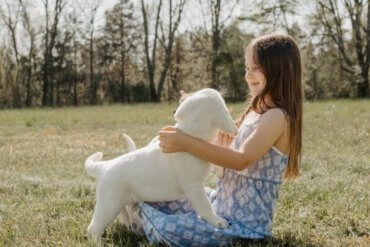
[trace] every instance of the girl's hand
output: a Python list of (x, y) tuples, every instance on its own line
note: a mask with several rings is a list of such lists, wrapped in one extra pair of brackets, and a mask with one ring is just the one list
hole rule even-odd
[(159, 141), (160, 141), (159, 145), (164, 153), (168, 153), (179, 152), (185, 151), (186, 147), (187, 139), (187, 135), (182, 132), (182, 131), (172, 126), (168, 126), (163, 128), (159, 131)]

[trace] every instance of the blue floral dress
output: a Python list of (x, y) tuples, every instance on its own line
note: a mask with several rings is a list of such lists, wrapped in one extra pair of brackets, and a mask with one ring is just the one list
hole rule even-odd
[[(217, 228), (198, 217), (196, 213), (192, 208), (190, 203), (185, 199), (167, 202), (151, 203), (143, 203), (133, 206), (130, 211), (131, 221), (131, 229), (137, 233), (145, 234), (150, 243), (162, 243), (172, 246), (224, 246), (230, 244), (234, 240), (242, 238), (253, 239), (259, 239), (271, 236), (272, 221), (279, 188), (288, 162), (288, 157), (273, 146), (263, 157), (242, 171), (236, 171), (229, 169), (225, 169), (223, 178), (220, 179), (216, 190), (206, 189), (213, 208), (217, 214), (227, 220), (230, 225), (226, 228)], [(233, 149), (238, 149), (258, 125), (258, 118), (251, 118), (249, 114), (244, 120), (232, 145)]]

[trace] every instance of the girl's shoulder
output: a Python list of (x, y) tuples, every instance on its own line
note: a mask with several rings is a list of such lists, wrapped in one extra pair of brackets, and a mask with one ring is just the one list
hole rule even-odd
[(260, 115), (262, 116), (279, 117), (277, 118), (285, 117), (285, 118), (287, 117), (287, 113), (286, 112), (283, 108), (275, 107), (273, 108), (271, 108), (267, 110), (263, 113)]
[(258, 113), (253, 111), (250, 111), (246, 117), (247, 119), (252, 120), (262, 119), (273, 120), (280, 120), (287, 119), (287, 114), (285, 110), (281, 108), (275, 107), (276, 108), (271, 108), (262, 113)]
[(288, 122), (287, 115), (285, 111), (283, 109), (279, 108), (275, 107), (277, 108), (273, 108), (269, 109), (260, 115), (259, 119), (259, 123), (263, 125), (271, 125), (285, 127)]
[(243, 125), (248, 125), (256, 126), (256, 127), (261, 124), (264, 125), (275, 125), (286, 126), (288, 118), (285, 110), (277, 107), (273, 108), (271, 108), (262, 113), (259, 113), (254, 111), (250, 111), (246, 116), (243, 122)]

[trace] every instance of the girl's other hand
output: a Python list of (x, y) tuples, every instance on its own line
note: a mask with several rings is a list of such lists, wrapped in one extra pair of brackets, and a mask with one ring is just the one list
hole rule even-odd
[(186, 147), (186, 134), (185, 134), (180, 130), (172, 126), (166, 126), (159, 131), (159, 141), (160, 141), (159, 145), (164, 153), (168, 153), (179, 152), (185, 151)]

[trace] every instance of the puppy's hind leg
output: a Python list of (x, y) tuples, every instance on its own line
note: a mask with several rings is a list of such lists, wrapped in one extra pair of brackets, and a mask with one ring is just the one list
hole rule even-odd
[(102, 198), (99, 198), (95, 207), (94, 214), (91, 222), (87, 230), (92, 235), (96, 238), (99, 239), (102, 235), (107, 226), (115, 219), (120, 211), (123, 207), (122, 201), (117, 198), (113, 198), (105, 196), (102, 196)]
[(118, 218), (119, 222), (129, 228), (131, 225), (131, 219), (129, 213), (127, 209), (127, 206), (124, 206), (119, 213)]
[(190, 188), (187, 188), (185, 191), (186, 196), (191, 203), (193, 208), (197, 212), (200, 217), (216, 227), (224, 228), (228, 226), (228, 224), (226, 220), (219, 216), (215, 214), (213, 210), (210, 202), (207, 197), (205, 192), (203, 186), (194, 186)]

